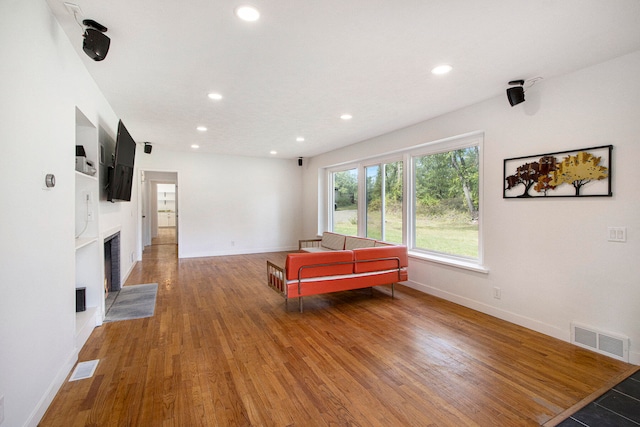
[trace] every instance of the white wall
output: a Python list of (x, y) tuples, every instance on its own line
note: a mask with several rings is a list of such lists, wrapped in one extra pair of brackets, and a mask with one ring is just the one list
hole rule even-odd
[[(562, 339), (570, 341), (570, 322), (575, 321), (606, 331), (631, 337), (630, 356), (632, 363), (640, 364), (640, 202), (636, 188), (639, 180), (640, 136), (640, 51), (629, 55), (564, 76), (543, 81), (529, 90), (525, 104), (510, 107), (504, 94), (476, 105), (314, 158), (304, 173), (304, 234), (313, 236), (324, 219), (318, 216), (318, 205), (323, 203), (324, 195), (318, 184), (319, 170), (328, 166), (473, 131), (484, 131), (484, 195), (483, 208), (485, 263), (490, 270), (489, 274), (476, 273), (412, 258), (410, 262), (410, 279), (414, 287)], [(613, 197), (596, 198), (528, 200), (502, 199), (503, 159), (597, 146), (613, 144)], [(607, 242), (607, 226), (626, 226), (628, 233), (628, 243)], [(501, 287), (503, 297), (498, 301), (491, 296), (493, 287)]]
[[(137, 154), (137, 169), (177, 171), (179, 175), (180, 251), (184, 257), (294, 249), (299, 236), (314, 236), (318, 229), (319, 167), (476, 130), (485, 130), (485, 192), (484, 209), (486, 263), (491, 270), (487, 276), (412, 259), (410, 268), (413, 285), (567, 340), (570, 320), (631, 336), (632, 361), (640, 364), (640, 323), (637, 316), (640, 300), (639, 199), (634, 188), (639, 178), (635, 160), (640, 157), (639, 94), (640, 52), (561, 78), (547, 80), (534, 88), (525, 104), (511, 109), (503, 96), (330, 154), (307, 160), (301, 169), (295, 160), (260, 159), (185, 153), (170, 153), (154, 146), (153, 155)], [(0, 396), (4, 396), (5, 426), (36, 425), (75, 361), (78, 349), (74, 348), (74, 166), (75, 110), (77, 106), (95, 125), (107, 128), (113, 137), (118, 118), (91, 79), (78, 55), (42, 0), (3, 0), (0, 4), (0, 94), (1, 175), (5, 199), (0, 230)], [(501, 199), (503, 158), (613, 143), (614, 147), (614, 198), (525, 201)], [(101, 231), (121, 228), (124, 272), (131, 269), (130, 252), (138, 250), (134, 231), (139, 221), (136, 184), (132, 203), (101, 204)], [(628, 227), (628, 243), (607, 243), (606, 231), (608, 225)], [(53, 190), (42, 190), (45, 173), (55, 173), (58, 183)], [(491, 299), (491, 288), (502, 287), (502, 300)], [(530, 247), (523, 253), (523, 241)]]
[[(100, 92), (44, 1), (36, 0), (3, 0), (0, 4), (0, 92), (2, 96), (0, 104), (0, 142), (2, 149), (0, 160), (0, 174), (3, 184), (3, 206), (0, 226), (0, 396), (4, 396), (5, 426), (36, 425), (76, 360), (75, 335), (75, 274), (74, 217), (75, 107), (79, 108), (95, 126), (104, 125), (115, 135), (117, 117)], [(46, 172), (55, 174), (58, 184), (51, 190), (42, 190)], [(135, 245), (134, 235), (124, 234), (122, 238), (126, 245)], [(120, 220), (114, 218), (110, 223), (115, 226)], [(81, 43), (80, 32), (75, 43)]]
[(179, 257), (195, 257), (278, 251), (296, 249), (301, 229), (301, 169), (295, 159), (270, 159), (207, 154), (200, 152), (183, 152), (169, 151), (155, 144), (151, 154), (138, 154), (136, 158), (136, 170), (170, 171), (178, 173)]
[[(140, 252), (138, 234), (138, 193), (139, 183), (134, 180), (130, 202), (119, 201), (115, 202), (100, 201), (100, 218), (101, 238), (103, 239), (113, 234), (118, 230), (121, 234), (120, 249), (121, 253), (120, 276), (122, 285), (139, 259), (137, 254)], [(139, 145), (136, 154), (136, 162), (143, 150)], [(117, 126), (117, 119), (114, 125)]]

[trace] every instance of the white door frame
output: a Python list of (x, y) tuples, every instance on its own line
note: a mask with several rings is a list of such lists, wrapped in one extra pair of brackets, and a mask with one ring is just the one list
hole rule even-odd
[(157, 184), (161, 183), (174, 184), (176, 188), (175, 198), (176, 222), (176, 234), (178, 245), (178, 257), (180, 256), (179, 233), (180, 224), (178, 206), (179, 206), (178, 171), (141, 170), (139, 175), (140, 183), (139, 188), (141, 189), (139, 194), (138, 225), (139, 231), (138, 235), (139, 247), (138, 259), (141, 260), (144, 247), (150, 245), (152, 237), (157, 235)]

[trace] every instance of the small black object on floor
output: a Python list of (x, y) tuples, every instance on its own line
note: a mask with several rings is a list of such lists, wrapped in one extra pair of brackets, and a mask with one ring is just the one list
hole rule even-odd
[(601, 396), (593, 402), (581, 409), (557, 425), (559, 427), (571, 427), (575, 426), (584, 427), (635, 427), (640, 426), (640, 371), (638, 371), (626, 379)]

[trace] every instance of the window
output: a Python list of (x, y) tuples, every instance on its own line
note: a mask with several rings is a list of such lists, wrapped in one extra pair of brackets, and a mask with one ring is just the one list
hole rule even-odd
[(469, 147), (412, 157), (413, 164), (414, 202), (412, 228), (414, 249), (422, 250), (467, 258), (478, 259), (479, 251), (478, 213), (479, 209), (479, 150), (477, 144)]
[(383, 160), (367, 159), (327, 172), (330, 184), (329, 203), (332, 208), (329, 213), (329, 230), (343, 234), (364, 236), (388, 242), (406, 244), (413, 256), (425, 258), (479, 271), (487, 271), (482, 265), (481, 222), (481, 148), (483, 135), (479, 132), (425, 144), (396, 152)]
[(370, 166), (365, 168), (366, 178), (366, 237), (382, 240), (383, 231), (382, 212), (383, 199), (382, 174), (382, 168), (380, 165)]
[(394, 243), (402, 243), (403, 221), (403, 161), (378, 164), (365, 167), (366, 185), (366, 237)]
[(358, 201), (358, 172), (357, 168), (350, 169), (331, 173), (331, 181), (334, 189), (333, 198), (332, 225), (331, 230), (337, 233), (348, 235), (358, 235), (358, 213), (357, 209)]

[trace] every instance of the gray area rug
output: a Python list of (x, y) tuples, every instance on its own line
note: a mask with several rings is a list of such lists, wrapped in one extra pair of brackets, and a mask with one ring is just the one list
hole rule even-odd
[(154, 314), (158, 283), (156, 283), (137, 285), (125, 286), (113, 296), (110, 294), (106, 301), (106, 313), (104, 322), (109, 322), (150, 317)]

